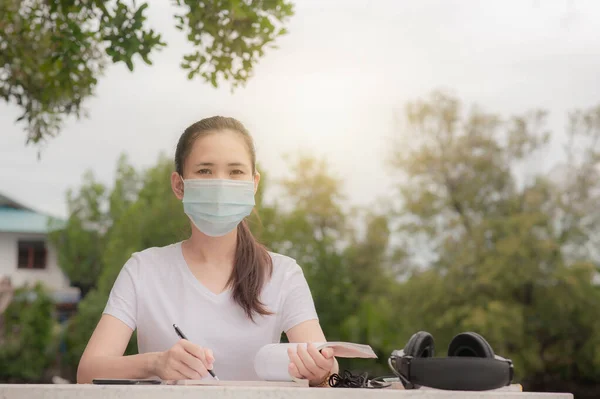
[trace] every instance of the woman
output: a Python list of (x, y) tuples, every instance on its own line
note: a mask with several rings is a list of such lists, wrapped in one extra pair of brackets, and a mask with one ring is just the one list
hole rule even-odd
[[(232, 118), (214, 117), (199, 121), (187, 128), (180, 138), (175, 155), (175, 170), (171, 177), (172, 189), (190, 220), (193, 232), (187, 240), (163, 247), (150, 248), (133, 254), (123, 267), (111, 291), (105, 310), (81, 358), (77, 378), (79, 383), (90, 382), (95, 378), (147, 378), (157, 376), (164, 380), (210, 378), (208, 370), (212, 370), (220, 380), (251, 380), (257, 378), (253, 365), (254, 356), (261, 346), (279, 341), (282, 331), (292, 343), (324, 342), (325, 338), (319, 323), (310, 291), (301, 269), (293, 259), (269, 252), (254, 239), (244, 220), (254, 208), (254, 196), (261, 177), (255, 168), (256, 158), (252, 138), (241, 123)], [(338, 364), (329, 348), (320, 352), (310, 343), (288, 351), (290, 375), (309, 380), (310, 386), (326, 386), (329, 375), (337, 372)], [(139, 355), (122, 356), (132, 334), (137, 329)], [(172, 325), (177, 323), (188, 339), (179, 339)]]

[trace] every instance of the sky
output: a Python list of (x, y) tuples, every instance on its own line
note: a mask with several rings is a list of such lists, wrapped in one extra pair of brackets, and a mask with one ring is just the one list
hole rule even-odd
[(227, 85), (216, 89), (198, 79), (190, 82), (179, 66), (182, 57), (190, 48), (183, 34), (174, 29), (173, 8), (165, 0), (149, 0), (149, 25), (162, 33), (169, 47), (151, 56), (154, 66), (137, 63), (133, 74), (122, 65), (110, 67), (100, 79), (95, 97), (85, 103), (90, 118), (69, 121), (57, 138), (51, 139), (43, 149), (39, 160), (36, 146), (26, 145), (23, 127), (14, 123), (20, 109), (9, 104), (0, 104), (0, 192), (33, 208), (57, 216), (66, 216), (65, 191), (79, 186), (84, 172), (91, 169), (101, 182), (112, 184), (117, 158), (124, 152), (137, 168), (152, 166), (160, 153), (173, 154), (178, 137), (187, 126), (202, 118), (218, 114), (237, 117), (249, 128), (256, 142), (258, 161), (270, 176), (279, 177), (287, 170), (283, 156), (299, 150), (327, 158), (333, 174), (343, 180), (345, 193), (353, 204), (367, 206), (380, 196), (393, 197), (393, 175), (384, 162), (389, 155), (391, 140), (401, 132), (397, 119), (407, 102), (426, 97), (435, 89), (449, 90), (468, 105), (474, 103), (505, 116), (540, 107), (551, 112), (548, 127), (555, 132), (553, 146), (538, 164), (546, 169), (561, 159), (560, 147), (568, 111), (600, 104), (600, 24), (600, 2), (589, 0), (515, 0), (498, 2), (474, 0), (295, 0), (295, 13), (288, 25), (289, 34), (277, 41), (279, 49), (266, 51), (247, 86), (232, 93)]

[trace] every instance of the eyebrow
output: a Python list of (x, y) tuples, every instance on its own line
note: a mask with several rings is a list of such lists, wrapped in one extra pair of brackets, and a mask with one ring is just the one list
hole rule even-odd
[[(201, 163), (197, 163), (196, 166), (215, 166), (215, 164), (211, 162), (199, 162)], [(240, 166), (244, 167), (248, 165), (238, 162), (231, 162), (233, 163), (228, 163), (228, 166)]]

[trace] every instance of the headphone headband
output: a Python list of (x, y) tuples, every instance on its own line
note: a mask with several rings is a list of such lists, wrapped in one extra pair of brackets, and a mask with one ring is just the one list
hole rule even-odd
[(481, 391), (495, 389), (505, 386), (510, 385), (513, 377), (513, 362), (494, 359), (459, 357), (439, 358), (415, 358), (408, 356), (399, 358), (390, 357), (392, 369), (402, 376), (407, 389), (413, 389), (423, 386), (439, 389), (450, 390)]

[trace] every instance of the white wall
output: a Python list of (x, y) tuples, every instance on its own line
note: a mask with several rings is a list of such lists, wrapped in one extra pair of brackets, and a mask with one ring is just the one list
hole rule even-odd
[(47, 255), (46, 269), (18, 269), (18, 241), (22, 239), (36, 239), (45, 238), (44, 234), (10, 233), (0, 232), (0, 275), (6, 275), (10, 276), (13, 287), (19, 287), (26, 283), (34, 283), (38, 281), (43, 282), (46, 287), (52, 290), (69, 288), (69, 281), (58, 266), (57, 255), (55, 248), (46, 241)]

